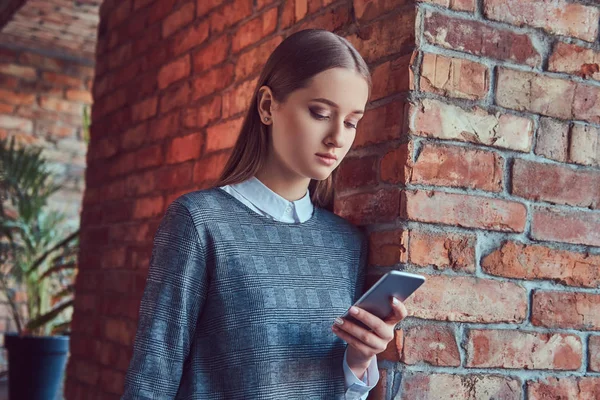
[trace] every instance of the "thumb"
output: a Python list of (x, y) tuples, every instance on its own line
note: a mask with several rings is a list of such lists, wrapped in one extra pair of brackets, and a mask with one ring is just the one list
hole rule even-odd
[(395, 324), (401, 321), (408, 316), (408, 312), (404, 304), (396, 297), (392, 297), (392, 309), (393, 311), (391, 315), (386, 318), (385, 323), (391, 323)]

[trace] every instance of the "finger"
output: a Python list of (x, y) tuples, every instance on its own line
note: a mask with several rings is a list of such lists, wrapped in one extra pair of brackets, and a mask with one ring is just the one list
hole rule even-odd
[(371, 331), (350, 320), (343, 318), (339, 318), (335, 320), (339, 322), (333, 325), (348, 333), (373, 349), (378, 349), (385, 348), (389, 340), (388, 337), (393, 337), (390, 333), (386, 332), (384, 328), (390, 328), (381, 321), (381, 322), (384, 329), (379, 333), (375, 331)]
[[(389, 334), (387, 331), (389, 330), (387, 324), (383, 320), (371, 313), (359, 307), (352, 306), (349, 311), (348, 314), (357, 320), (358, 320), (367, 326), (378, 336), (385, 339)], [(359, 325), (353, 324), (357, 326)]]
[(378, 349), (375, 349), (369, 346), (351, 334), (343, 330), (335, 324), (332, 328), (333, 333), (348, 344), (348, 345), (353, 347), (357, 350), (366, 358), (371, 357), (375, 354), (378, 354)]
[(404, 304), (398, 298), (392, 297), (392, 310), (393, 310), (392, 314), (385, 319), (385, 323), (390, 325), (394, 325), (406, 318), (408, 316), (408, 312)]

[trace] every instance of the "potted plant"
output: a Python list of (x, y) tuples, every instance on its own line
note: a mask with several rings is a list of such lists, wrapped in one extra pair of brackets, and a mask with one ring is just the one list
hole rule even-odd
[[(30, 147), (17, 147), (14, 139), (0, 141), (0, 289), (8, 303), (17, 332), (5, 334), (4, 345), (8, 351), (9, 391), (11, 399), (55, 399), (61, 385), (68, 353), (70, 317), (72, 313), (74, 281), (77, 269), (78, 231), (66, 234), (64, 215), (48, 209), (48, 199), (62, 187), (54, 181), (48, 162), (41, 154), (41, 149)], [(19, 289), (23, 289), (26, 295), (25, 304), (19, 304)]]

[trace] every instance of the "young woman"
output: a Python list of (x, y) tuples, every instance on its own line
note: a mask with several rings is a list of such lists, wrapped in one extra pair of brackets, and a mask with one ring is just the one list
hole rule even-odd
[(358, 308), (354, 316), (372, 329), (368, 330), (340, 317), (362, 293), (367, 255), (366, 235), (355, 226), (330, 211), (332, 199), (332, 174), (350, 149), (370, 94), (371, 80), (366, 62), (346, 39), (325, 30), (303, 30), (288, 37), (275, 50), (264, 67), (230, 160), (215, 187), (185, 194), (170, 204), (155, 236), (148, 277), (142, 300), (132, 360), (126, 377), (124, 399), (364, 399), (379, 378), (376, 357), (394, 337), (394, 326), (408, 314), (400, 301), (393, 301), (394, 314), (384, 321)]

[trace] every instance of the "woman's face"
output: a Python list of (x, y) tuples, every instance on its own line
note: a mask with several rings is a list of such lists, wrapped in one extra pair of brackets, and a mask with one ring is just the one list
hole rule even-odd
[[(308, 87), (291, 92), (283, 104), (273, 100), (270, 106), (271, 140), (270, 158), (290, 173), (302, 178), (321, 180), (326, 179), (347, 154), (355, 138), (357, 124), (362, 117), (368, 99), (369, 91), (367, 82), (362, 76), (353, 70), (342, 68), (335, 68), (318, 73), (312, 78)], [(328, 161), (316, 154), (329, 154), (337, 156), (337, 160)]]

